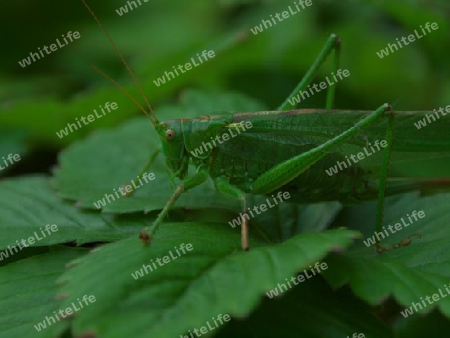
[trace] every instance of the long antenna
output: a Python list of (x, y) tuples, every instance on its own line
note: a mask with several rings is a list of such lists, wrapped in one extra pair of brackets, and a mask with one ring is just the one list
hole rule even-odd
[(152, 122), (154, 122), (152, 118), (148, 113), (136, 99), (124, 88), (114, 80), (97, 67), (93, 65), (91, 65), (91, 69), (92, 68), (102, 76), (105, 78), (117, 87), (130, 98)]
[(97, 17), (91, 9), (87, 4), (85, 0), (81, 0), (90, 13), (96, 21), (99, 26), (110, 42), (118, 55), (127, 69), (134, 82), (139, 90), (140, 93), (144, 99), (149, 110), (149, 113), (145, 111), (145, 110), (124, 88), (119, 85), (112, 79), (99, 69), (95, 67), (92, 67), (103, 76), (115, 85), (130, 98), (133, 102), (137, 104), (140, 109), (147, 115), (152, 122), (155, 128), (156, 128), (159, 122), (151, 106), (140, 85), (135, 76), (131, 70), (125, 59), (115, 44), (110, 36)]

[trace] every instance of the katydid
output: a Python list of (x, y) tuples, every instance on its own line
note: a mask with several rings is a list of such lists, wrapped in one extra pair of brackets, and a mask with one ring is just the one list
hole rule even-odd
[[(262, 194), (270, 197), (281, 192), (289, 192), (292, 197), (290, 202), (307, 203), (326, 201), (338, 201), (344, 204), (354, 204), (368, 200), (378, 199), (376, 230), (381, 231), (385, 196), (416, 190), (424, 191), (450, 187), (450, 178), (406, 178), (389, 176), (389, 166), (393, 152), (399, 163), (411, 157), (424, 158), (435, 156), (450, 156), (450, 137), (448, 133), (438, 134), (429, 127), (419, 131), (415, 128), (413, 122), (431, 112), (395, 112), (387, 103), (372, 111), (332, 110), (336, 86), (328, 86), (326, 109), (289, 110), (289, 100), (306, 88), (329, 55), (334, 52), (333, 68), (335, 72), (339, 69), (340, 39), (332, 33), (317, 58), (304, 77), (278, 110), (205, 116), (192, 119), (182, 119), (159, 122), (136, 78), (120, 52), (98, 19), (86, 3), (82, 0), (109, 40), (133, 79), (146, 103), (148, 112), (122, 87), (98, 69), (95, 69), (129, 96), (150, 119), (159, 136), (168, 167), (172, 173), (171, 180), (178, 177), (180, 183), (150, 229), (143, 229), (139, 237), (144, 244), (149, 244), (166, 216), (181, 194), (203, 183), (208, 177), (212, 178), (217, 189), (240, 200), (242, 204), (241, 244), (244, 251), (249, 249), (248, 237), (247, 194)], [(202, 145), (235, 130), (235, 136), (199, 152)], [(350, 162), (349, 158), (365, 149), (368, 164)], [(331, 174), (327, 170), (337, 163), (348, 163), (344, 168)], [(187, 178), (189, 164), (196, 166), (196, 174)], [(450, 128), (450, 120), (442, 118), (440, 124)], [(160, 151), (155, 150), (144, 172)], [(386, 145), (382, 150), (379, 146), (382, 141)], [(382, 250), (381, 244), (377, 241), (377, 249)], [(375, 147), (380, 151), (375, 155)], [(367, 136), (375, 143), (371, 144)]]

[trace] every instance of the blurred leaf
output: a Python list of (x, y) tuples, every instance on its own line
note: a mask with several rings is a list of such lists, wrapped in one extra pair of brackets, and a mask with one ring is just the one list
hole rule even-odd
[[(12, 131), (4, 130), (0, 130), (0, 157), (3, 159), (0, 159), (0, 166), (4, 167), (4, 169), (0, 171), (0, 176), (5, 174), (13, 167), (16, 162), (13, 158), (14, 163), (11, 164), (7, 158), (9, 154), (15, 155), (19, 155), (21, 160), (27, 155), (28, 151), (26, 142), (27, 134), (25, 131), (16, 130)], [(5, 165), (5, 159), (8, 164), (8, 166)]]
[(362, 333), (367, 337), (393, 337), (388, 327), (378, 318), (374, 314), (370, 307), (360, 300), (354, 297), (348, 289), (332, 292), (322, 279), (318, 278), (292, 288), (282, 298), (272, 299), (265, 298), (260, 306), (247, 318), (243, 320), (233, 320), (218, 333), (215, 337), (219, 338), (224, 337), (301, 337), (351, 337), (355, 333)]
[(396, 322), (394, 328), (397, 338), (407, 338), (424, 337), (425, 335), (438, 338), (440, 337), (445, 338), (450, 329), (450, 322), (441, 314), (436, 310), (434, 310), (426, 316), (419, 314), (405, 318), (402, 317), (399, 321)]

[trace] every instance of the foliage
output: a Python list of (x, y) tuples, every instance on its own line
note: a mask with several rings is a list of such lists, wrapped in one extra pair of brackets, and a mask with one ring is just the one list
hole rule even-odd
[[(11, 50), (0, 55), (2, 67), (0, 71), (0, 156), (18, 152), (23, 159), (0, 173), (0, 234), (0, 337), (93, 337), (171, 337), (188, 334), (220, 315), (230, 314), (231, 320), (208, 334), (214, 337), (343, 337), (362, 332), (366, 337), (398, 337), (441, 336), (450, 328), (450, 297), (442, 299), (405, 318), (399, 312), (449, 286), (450, 262), (449, 194), (442, 190), (424, 197), (415, 192), (387, 198), (384, 225), (393, 224), (414, 210), (425, 210), (426, 217), (384, 240), (384, 245), (395, 244), (418, 231), (421, 236), (406, 246), (379, 254), (361, 241), (374, 235), (376, 201), (345, 207), (336, 202), (302, 205), (286, 202), (253, 219), (252, 231), (250, 252), (241, 251), (239, 229), (228, 226), (241, 210), (238, 201), (216, 192), (210, 180), (181, 197), (149, 247), (143, 247), (137, 236), (142, 228), (150, 225), (174, 191), (162, 155), (148, 169), (156, 178), (139, 188), (133, 196), (117, 198), (99, 210), (94, 203), (138, 176), (159, 142), (151, 124), (125, 95), (89, 68), (90, 63), (100, 67), (141, 101), (139, 93), (98, 27), (78, 1), (59, 4), (27, 1), (26, 11), (23, 3), (7, 3), (0, 15), (10, 31), (4, 42)], [(327, 37), (334, 31), (342, 39), (342, 67), (350, 70), (352, 76), (338, 84), (336, 108), (370, 110), (391, 101), (396, 110), (430, 110), (447, 105), (450, 89), (449, 64), (442, 48), (450, 42), (447, 2), (395, 1), (314, 1), (311, 7), (255, 36), (248, 30), (291, 4), (287, 1), (248, 1), (148, 2), (121, 17), (114, 11), (126, 2), (115, 0), (105, 4), (97, 0), (89, 2), (122, 51), (154, 106), (159, 119), (188, 118), (222, 112), (268, 110), (282, 102), (311, 64)], [(22, 69), (16, 62), (69, 30), (81, 32), (81, 39)], [(204, 50), (215, 49), (217, 57), (159, 87), (152, 82), (166, 71)], [(383, 59), (375, 53), (425, 23), (437, 21), (440, 29)], [(55, 133), (109, 100), (120, 108), (60, 139)], [(33, 326), (86, 295), (95, 295), (96, 302), (39, 332)], [(292, 277), (309, 271), (316, 262), (327, 263), (327, 269), (272, 299), (266, 294)], [(193, 250), (135, 280), (136, 271), (179, 248), (182, 243), (192, 245)], [(59, 229), (21, 250), (15, 242), (41, 234), (46, 224), (56, 224)], [(324, 107), (324, 91), (301, 103), (301, 108)], [(432, 165), (437, 172), (447, 173), (450, 168), (449, 158), (434, 159)], [(430, 175), (421, 162), (406, 169), (418, 176)], [(323, 78), (332, 72), (329, 61), (317, 76)], [(251, 205), (261, 204), (265, 197), (249, 196)]]

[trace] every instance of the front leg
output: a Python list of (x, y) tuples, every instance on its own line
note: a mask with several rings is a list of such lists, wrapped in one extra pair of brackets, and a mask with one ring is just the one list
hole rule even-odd
[(201, 167), (194, 176), (182, 182), (176, 189), (174, 193), (163, 209), (158, 216), (154, 223), (150, 233), (147, 232), (149, 228), (143, 228), (139, 235), (139, 238), (145, 246), (151, 242), (152, 238), (158, 229), (163, 220), (176, 201), (182, 193), (199, 185), (207, 179), (208, 175), (208, 171), (203, 167)]

